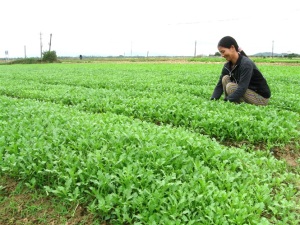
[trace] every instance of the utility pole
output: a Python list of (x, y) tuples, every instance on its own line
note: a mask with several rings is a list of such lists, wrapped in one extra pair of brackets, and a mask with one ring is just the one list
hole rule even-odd
[(26, 44), (24, 47), (24, 51), (25, 59), (27, 58), (26, 53)]
[(195, 41), (194, 55), (195, 58), (196, 56), (196, 55), (197, 49), (196, 51), (197, 45), (197, 41)]
[(273, 57), (274, 45), (274, 39), (272, 42), (272, 59)]
[(42, 34), (40, 31), (40, 56), (42, 60)]
[(5, 51), (5, 56), (7, 62), (9, 59), (9, 55), (8, 50)]
[(49, 49), (49, 53), (51, 50), (51, 44), (52, 34), (51, 32), (50, 36)]

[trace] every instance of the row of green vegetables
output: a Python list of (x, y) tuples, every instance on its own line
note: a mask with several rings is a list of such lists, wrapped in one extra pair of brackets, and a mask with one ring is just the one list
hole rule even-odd
[(295, 195), (297, 191), (295, 181), (300, 177), (287, 171), (284, 163), (268, 156), (266, 152), (261, 151), (247, 152), (242, 149), (225, 147), (206, 137), (179, 127), (161, 126), (109, 112), (100, 114), (79, 110), (74, 107), (38, 100), (0, 96), (0, 173), (23, 179), (30, 188), (41, 187), (49, 194), (53, 194), (68, 201), (86, 204), (89, 210), (102, 216), (103, 220), (108, 220), (113, 224), (273, 224), (299, 224), (299, 217)]
[[(159, 78), (148, 80), (148, 77), (143, 77), (145, 85), (140, 88), (138, 84), (134, 87), (134, 81), (128, 83), (124, 77), (109, 75), (111, 77), (105, 79), (99, 74), (96, 83), (103, 78), (109, 87), (98, 88), (96, 84), (92, 85), (91, 80), (96, 79), (85, 78), (79, 75), (80, 79), (74, 74), (74, 81), (69, 81), (70, 77), (63, 82), (63, 78), (55, 84), (53, 82), (54, 78), (50, 77), (48, 82), (46, 77), (42, 80), (33, 74), (18, 75), (1, 76), (0, 94), (20, 98), (28, 98), (54, 102), (68, 105), (72, 105), (79, 109), (95, 113), (110, 112), (124, 115), (159, 124), (169, 124), (175, 126), (182, 126), (193, 131), (211, 136), (221, 140), (244, 141), (251, 143), (261, 142), (274, 144), (287, 143), (295, 140), (299, 140), (299, 102), (296, 97), (297, 93), (281, 90), (283, 94), (279, 95), (277, 91), (274, 93), (277, 102), (267, 107), (260, 107), (244, 104), (237, 105), (219, 101), (208, 101), (213, 86), (205, 85), (183, 84), (176, 81), (174, 77), (161, 85), (157, 85)], [(280, 100), (286, 95), (292, 96), (293, 100), (286, 104)], [(278, 89), (285, 84), (280, 83), (275, 87)], [(156, 81), (151, 86), (152, 80)], [(202, 77), (201, 82), (206, 79)], [(130, 77), (126, 73), (125, 77)], [(163, 77), (167, 80), (168, 76)], [(285, 86), (289, 85), (286, 81)], [(120, 88), (123, 84), (124, 88)]]
[[(220, 70), (222, 65), (213, 65), (207, 64), (201, 65), (185, 64), (181, 65), (151, 64), (91, 64), (87, 65), (53, 65), (27, 66), (28, 68), (17, 66), (5, 69), (5, 67), (0, 68), (1, 76), (4, 79), (23, 81), (26, 82), (31, 81), (35, 81), (46, 84), (54, 84), (76, 86), (81, 86), (89, 88), (98, 88), (130, 90), (141, 90), (156, 91), (174, 93), (186, 93), (199, 96), (209, 97), (217, 81)], [(300, 90), (299, 79), (299, 67), (287, 66), (261, 66), (262, 73), (266, 75), (271, 87), (273, 96), (271, 104), (280, 108), (281, 105), (292, 111), (300, 112), (300, 106), (298, 101), (296, 101), (295, 96)]]

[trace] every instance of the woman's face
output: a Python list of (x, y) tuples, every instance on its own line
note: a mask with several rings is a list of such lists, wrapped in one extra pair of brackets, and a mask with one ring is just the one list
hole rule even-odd
[(233, 45), (229, 48), (227, 48), (219, 46), (218, 49), (222, 57), (226, 59), (228, 61), (232, 61), (232, 60), (235, 55), (236, 51)]

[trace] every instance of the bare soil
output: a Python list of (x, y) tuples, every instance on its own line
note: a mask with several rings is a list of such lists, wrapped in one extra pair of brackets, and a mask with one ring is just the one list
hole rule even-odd
[[(0, 184), (1, 189), (0, 192), (0, 225), (56, 225), (60, 224), (69, 225), (88, 225), (95, 224), (94, 222), (99, 220), (93, 215), (87, 211), (87, 209), (80, 205), (71, 205), (56, 201), (52, 198), (36, 191), (28, 190), (24, 189), (20, 191), (19, 182), (13, 179), (5, 177), (1, 177)], [(106, 222), (97, 222), (98, 225), (108, 225)]]

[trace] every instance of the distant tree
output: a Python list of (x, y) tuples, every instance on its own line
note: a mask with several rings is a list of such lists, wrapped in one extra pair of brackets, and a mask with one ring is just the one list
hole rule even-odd
[(217, 52), (213, 55), (216, 56), (221, 56), (220, 52)]
[(50, 63), (58, 61), (57, 60), (57, 56), (55, 51), (45, 51), (43, 54), (43, 56), (42, 61), (45, 62), (50, 62)]
[(291, 58), (295, 57), (299, 57), (299, 55), (294, 53), (289, 54), (285, 55), (285, 57)]

